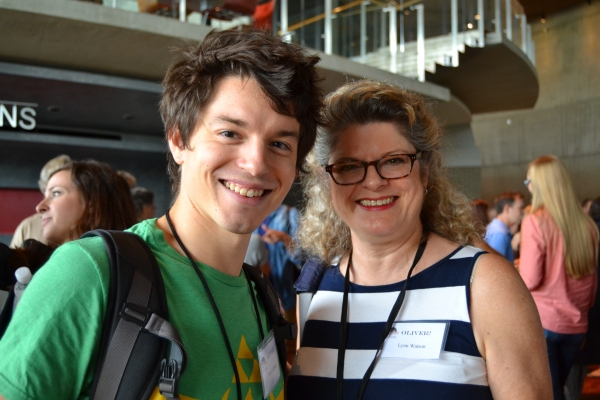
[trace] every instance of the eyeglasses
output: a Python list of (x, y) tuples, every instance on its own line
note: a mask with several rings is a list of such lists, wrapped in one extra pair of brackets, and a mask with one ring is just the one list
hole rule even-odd
[(531, 183), (531, 179), (525, 179), (524, 181), (524, 185), (527, 186)]
[(341, 185), (351, 185), (360, 183), (365, 179), (368, 167), (374, 165), (379, 176), (383, 179), (399, 179), (408, 176), (412, 171), (414, 163), (418, 155), (424, 152), (419, 152), (415, 154), (399, 154), (389, 155), (370, 162), (364, 161), (343, 161), (325, 166), (325, 171), (329, 173), (336, 184)]

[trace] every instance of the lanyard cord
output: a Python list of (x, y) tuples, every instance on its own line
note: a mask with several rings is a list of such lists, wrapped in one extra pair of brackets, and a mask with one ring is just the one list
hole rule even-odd
[[(410, 266), (404, 286), (401, 290), (391, 311), (381, 336), (379, 346), (375, 354), (374, 358), (362, 379), (357, 396), (357, 400), (361, 400), (375, 366), (378, 356), (399, 312), (405, 297), (408, 283), (414, 269), (421, 257), (424, 251), (427, 242), (425, 241), (420, 243), (411, 267)], [(337, 400), (343, 400), (343, 377), (348, 326), (347, 321), (348, 307), (349, 277), (352, 260), (352, 251), (350, 253), (345, 277), (340, 331), (340, 338), (338, 355), (336, 387), (337, 391)]]
[(263, 339), (264, 341), (264, 333), (262, 324), (259, 312), (257, 301), (254, 290), (252, 286), (251, 280), (247, 272), (243, 269), (244, 274), (248, 283), (250, 289), (251, 295), (252, 300), (256, 316), (259, 330), (259, 334), (262, 342)]
[[(234, 373), (236, 382), (237, 396), (239, 400), (242, 400), (241, 382), (230, 342), (220, 313), (213, 296), (203, 275), (176, 232), (169, 215), (170, 210), (167, 210), (166, 215), (166, 219), (173, 235), (175, 239), (187, 257), (201, 281), (219, 324), (220, 329), (222, 334)], [(256, 302), (254, 291), (250, 283), (248, 276), (246, 275), (250, 289), (258, 321), (260, 332), (260, 337), (264, 336)]]

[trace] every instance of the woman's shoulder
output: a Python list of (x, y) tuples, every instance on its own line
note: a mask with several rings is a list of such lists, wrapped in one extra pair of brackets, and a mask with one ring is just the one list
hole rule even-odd
[(545, 207), (542, 206), (532, 211), (528, 214), (524, 216), (523, 221), (536, 222), (538, 222), (548, 220), (553, 221), (553, 219), (551, 215)]
[(460, 251), (466, 248), (457, 243), (451, 241), (436, 234), (433, 233), (428, 236), (427, 241), (426, 251), (423, 255), (422, 259), (424, 265), (430, 266), (452, 255), (458, 251)]

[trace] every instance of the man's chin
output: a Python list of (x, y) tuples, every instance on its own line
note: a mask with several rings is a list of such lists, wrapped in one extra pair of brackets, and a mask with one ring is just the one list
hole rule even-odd
[(241, 235), (250, 234), (258, 228), (262, 222), (262, 220), (258, 222), (251, 221), (239, 222), (227, 224), (226, 229), (232, 233)]

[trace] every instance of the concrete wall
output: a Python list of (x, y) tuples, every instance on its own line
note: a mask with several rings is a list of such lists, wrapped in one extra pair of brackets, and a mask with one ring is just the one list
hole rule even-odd
[(540, 96), (533, 110), (475, 115), (471, 125), (477, 145), (481, 151), (482, 161), (481, 176), (482, 196), (491, 201), (499, 193), (509, 190), (527, 191), (523, 185), (528, 163), (535, 158), (547, 154), (554, 154), (563, 160), (571, 175), (579, 199), (600, 196), (600, 181), (598, 174), (600, 167), (600, 3), (592, 2), (549, 17), (546, 24), (533, 24), (532, 33), (536, 48), (536, 64), (540, 85)]
[(470, 125), (466, 124), (455, 125), (444, 128), (445, 133), (444, 144), (442, 148), (442, 153), (444, 157), (444, 164), (447, 168), (448, 175), (451, 181), (470, 199), (476, 199), (481, 197), (481, 151), (477, 148)]

